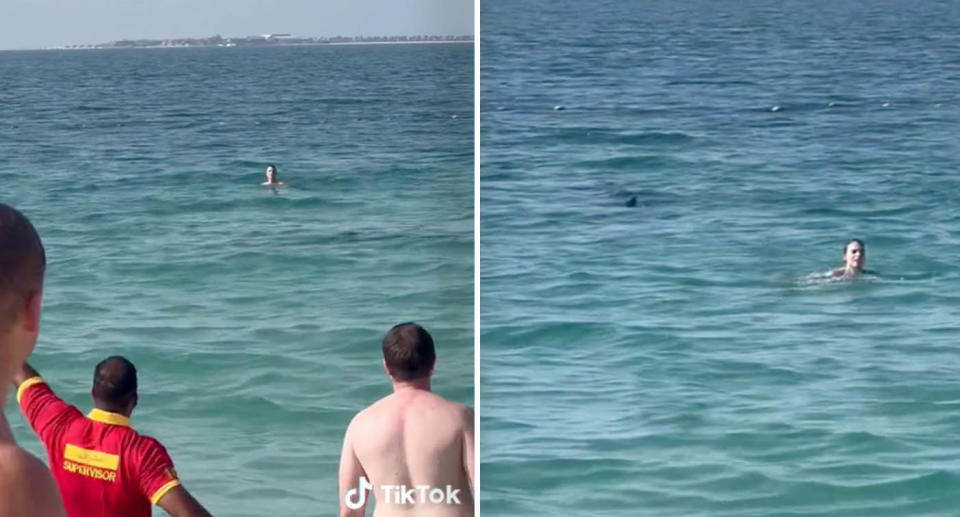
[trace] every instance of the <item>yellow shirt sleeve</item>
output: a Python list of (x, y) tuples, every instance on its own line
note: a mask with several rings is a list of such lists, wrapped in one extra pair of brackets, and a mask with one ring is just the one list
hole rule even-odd
[(34, 376), (23, 381), (18, 387), (16, 395), (16, 399), (19, 404), (23, 394), (25, 390), (34, 385), (46, 382), (39, 376)]

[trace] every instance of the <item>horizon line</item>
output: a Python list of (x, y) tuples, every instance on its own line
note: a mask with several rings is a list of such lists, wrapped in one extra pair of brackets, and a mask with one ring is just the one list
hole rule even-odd
[[(85, 43), (43, 47), (18, 47), (0, 48), (0, 51), (23, 51), (56, 50), (93, 49), (107, 45), (115, 44), (119, 42), (159, 41), (196, 40), (210, 39), (219, 37), (224, 40), (260, 38), (266, 40), (273, 36), (283, 36), (283, 39), (311, 39), (316, 40), (372, 38), (409, 38), (413, 37), (434, 38), (470, 38), (469, 40), (460, 39), (459, 42), (473, 41), (476, 34), (395, 34), (387, 36), (381, 35), (372, 35), (368, 36), (363, 34), (352, 36), (337, 35), (333, 36), (300, 36), (289, 33), (278, 33), (259, 34), (243, 36), (229, 36), (225, 37), (218, 34), (202, 37), (172, 37), (156, 38), (142, 37), (133, 39), (125, 38), (98, 43)], [(437, 41), (438, 42), (457, 42), (457, 40)], [(413, 41), (409, 43), (416, 43), (419, 41)]]

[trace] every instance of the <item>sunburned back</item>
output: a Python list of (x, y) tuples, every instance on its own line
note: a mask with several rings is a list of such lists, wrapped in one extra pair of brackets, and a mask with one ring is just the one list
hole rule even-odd
[[(413, 514), (419, 515), (446, 516), (472, 515), (473, 504), (463, 464), (464, 444), (464, 407), (423, 390), (410, 390), (396, 393), (381, 400), (361, 413), (356, 423), (355, 450), (358, 459), (374, 488), (378, 516)], [(399, 489), (383, 489), (386, 485), (405, 487), (406, 491)], [(443, 503), (436, 503), (440, 490), (444, 493)], [(432, 500), (429, 492), (434, 489), (439, 489)], [(452, 499), (448, 502), (448, 493), (453, 493), (456, 502)]]

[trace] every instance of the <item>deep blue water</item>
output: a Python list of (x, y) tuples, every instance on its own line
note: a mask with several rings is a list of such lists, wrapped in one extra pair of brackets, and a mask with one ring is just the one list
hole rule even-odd
[[(960, 499), (960, 325), (960, 225), (960, 141), (956, 134), (960, 115), (960, 2), (620, 2), (484, 1), (481, 8), (481, 344), (482, 512), (491, 515), (863, 516), (956, 515)], [(843, 243), (854, 236), (866, 241), (867, 265), (881, 274), (877, 279), (828, 283), (809, 278), (839, 265)]]
[[(31, 361), (63, 397), (87, 411), (92, 367), (109, 354), (124, 354), (138, 366), (141, 398), (132, 420), (135, 429), (158, 438), (168, 449), (185, 486), (217, 516), (318, 515), (337, 511), (337, 469), (343, 433), (353, 414), (391, 390), (381, 364), (380, 339), (392, 325), (413, 319), (433, 333), (439, 353), (433, 387), (440, 395), (473, 405), (473, 47), (469, 44), (404, 45), (0, 52), (0, 166), (5, 172), (2, 200), (23, 210), (39, 228), (48, 256), (41, 337)], [(42, 447), (25, 425), (10, 396), (6, 410), (19, 442), (43, 457)], [(260, 186), (267, 163), (276, 163), (285, 186), (276, 191)]]

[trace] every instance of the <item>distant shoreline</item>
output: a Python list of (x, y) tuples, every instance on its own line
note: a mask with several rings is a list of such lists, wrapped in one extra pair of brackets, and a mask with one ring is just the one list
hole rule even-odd
[(334, 45), (338, 46), (351, 45), (366, 45), (389, 44), (407, 45), (412, 44), (453, 44), (472, 43), (475, 41), (471, 39), (472, 40), (461, 40), (439, 41), (385, 41), (381, 42), (373, 41), (345, 42), (323, 43), (317, 45)]
[(21, 50), (80, 50), (130, 48), (179, 48), (216, 47), (220, 48), (319, 45), (360, 45), (393, 44), (452, 43), (474, 43), (474, 35), (461, 35), (367, 36), (300, 37), (287, 34), (265, 34), (256, 36), (236, 37), (225, 38), (219, 35), (202, 38), (180, 38), (121, 40), (95, 44), (73, 44), (63, 46)]
[(239, 45), (235, 47), (221, 47), (210, 45), (170, 46), (141, 46), (119, 47), (74, 46), (39, 48), (5, 49), (0, 49), (0, 52), (23, 52), (58, 51), (128, 50), (135, 49), (187, 49), (210, 48), (252, 48), (326, 46), (362, 46), (385, 45), (407, 45), (430, 44), (472, 44), (474, 40), (456, 40), (454, 41), (395, 41), (373, 42), (348, 42), (326, 43), (281, 43), (269, 45)]
[[(25, 52), (58, 51), (64, 50), (71, 51), (116, 50), (147, 49), (186, 49), (209, 48), (237, 48), (235, 47), (222, 47), (202, 45), (195, 45), (191, 46), (147, 46), (125, 47), (104, 47), (82, 46), (12, 49), (0, 49), (0, 52)], [(278, 44), (266, 46), (257, 46), (251, 45), (241, 46), (245, 48), (286, 47), (325, 46), (362, 46), (385, 45), (407, 45), (430, 44), (472, 44), (473, 40), (458, 40), (456, 41), (421, 41), (405, 42), (401, 41), (389, 42), (354, 42), (320, 43)]]

